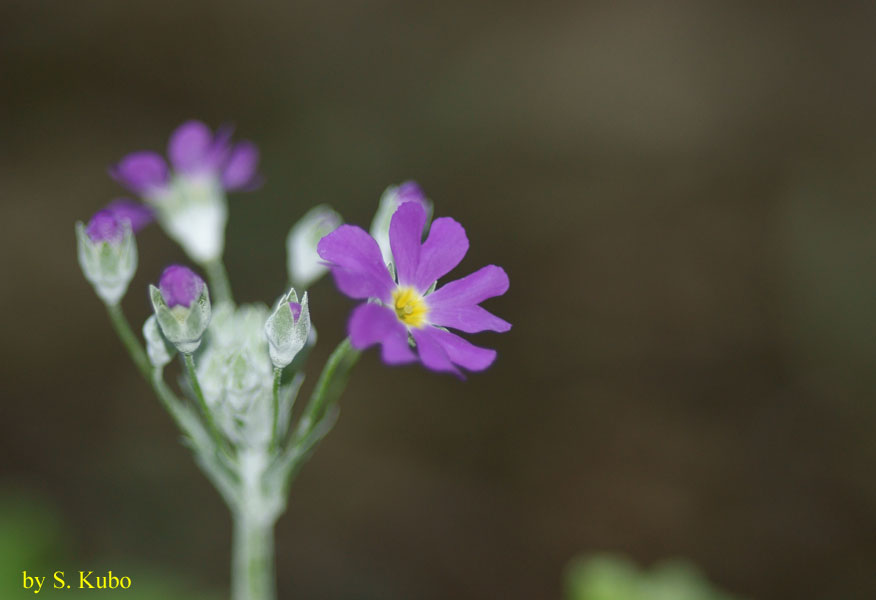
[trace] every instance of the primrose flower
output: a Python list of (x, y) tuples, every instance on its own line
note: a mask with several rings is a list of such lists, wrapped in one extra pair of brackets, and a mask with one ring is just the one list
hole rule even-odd
[(415, 202), (421, 204), (426, 212), (427, 217), (431, 215), (432, 209), (432, 204), (426, 197), (420, 186), (414, 181), (407, 181), (399, 185), (388, 187), (381, 196), (379, 206), (372, 221), (370, 228), (370, 234), (377, 242), (385, 263), (390, 263), (392, 259), (392, 253), (390, 245), (389, 232), (391, 219), (399, 206), (407, 202)]
[(223, 126), (214, 134), (203, 122), (192, 120), (181, 125), (172, 133), (168, 147), (169, 165), (160, 154), (150, 151), (139, 151), (128, 155), (110, 169), (111, 176), (139, 196), (156, 211), (159, 222), (171, 237), (177, 241), (194, 260), (202, 264), (218, 259), (222, 253), (224, 245), (224, 231), (227, 220), (227, 208), (224, 192), (253, 189), (262, 182), (257, 170), (259, 155), (257, 147), (247, 140), (231, 145), (231, 129)]
[(389, 239), (398, 280), (395, 280), (384, 262), (377, 241), (359, 227), (344, 225), (322, 239), (318, 246), (319, 255), (328, 262), (338, 288), (349, 297), (370, 301), (355, 308), (349, 320), (348, 329), (352, 345), (359, 350), (379, 343), (382, 348), (382, 359), (389, 364), (402, 364), (420, 360), (428, 369), (461, 375), (458, 366), (471, 371), (484, 370), (495, 360), (496, 351), (475, 346), (446, 329), (450, 328), (469, 333), (490, 330), (500, 332), (508, 331), (511, 325), (478, 305), (486, 299), (504, 294), (510, 285), (503, 268), (491, 264), (463, 278), (449, 283), (433, 291), (437, 280), (459, 264), (470, 246), (464, 230), (454, 219), (445, 217), (434, 220), (426, 242), (421, 242), (426, 220), (426, 210), (420, 202), (408, 202), (401, 205), (392, 217), (389, 229)]
[(198, 348), (202, 337), (209, 324), (211, 316), (211, 306), (207, 287), (203, 279), (186, 267), (178, 265), (171, 265), (164, 270), (159, 281), (159, 287), (150, 285), (150, 295), (157, 321), (166, 339), (174, 345), (181, 353), (190, 354)]
[(117, 201), (93, 215), (86, 226), (80, 222), (76, 224), (77, 247), (79, 262), (85, 276), (92, 284), (99, 297), (109, 305), (117, 304), (124, 295), (137, 267), (138, 258), (136, 244), (133, 234), (135, 229), (143, 226), (143, 218), (134, 211), (121, 208)]

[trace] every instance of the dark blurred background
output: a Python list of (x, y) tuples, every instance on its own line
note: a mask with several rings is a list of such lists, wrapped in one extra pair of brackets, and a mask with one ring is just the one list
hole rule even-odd
[[(315, 203), (330, 202), (350, 222), (367, 225), (385, 186), (411, 178), (421, 183), (441, 214), (464, 223), (473, 245), (456, 276), (492, 262), (508, 269), (512, 290), (487, 306), (515, 325), (509, 335), (479, 334), (474, 341), (500, 350), (496, 366), (464, 383), (417, 368), (388, 369), (370, 351), (352, 376), (339, 423), (294, 485), (289, 510), (278, 525), (278, 579), (281, 598), (559, 599), (564, 567), (575, 554), (611, 550), (645, 565), (676, 555), (692, 560), (719, 586), (750, 599), (876, 598), (876, 202), (876, 5), (869, 3), (569, 2), (147, 2), (0, 1), (0, 169), (3, 342), (0, 357), (0, 487), (50, 504), (67, 531), (68, 559), (56, 569), (78, 570), (97, 557), (152, 565), (220, 596), (227, 588), (230, 524), (225, 507), (179, 442), (170, 420), (135, 371), (76, 262), (73, 225), (123, 191), (106, 176), (106, 166), (136, 148), (163, 151), (170, 131), (187, 118), (236, 123), (238, 135), (259, 143), (266, 186), (253, 194), (232, 196), (226, 260), (239, 299), (270, 302), (285, 285), (285, 234), (294, 221)], [(124, 306), (137, 327), (148, 314), (145, 286), (183, 253), (154, 226), (139, 236), (141, 264)], [(350, 304), (324, 279), (310, 293), (321, 341), (312, 369), (340, 339)], [(20, 589), (20, 563), (2, 567)]]

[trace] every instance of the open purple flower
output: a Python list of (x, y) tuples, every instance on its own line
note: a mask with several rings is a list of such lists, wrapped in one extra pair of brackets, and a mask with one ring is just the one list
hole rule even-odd
[[(190, 120), (179, 126), (171, 135), (168, 146), (168, 155), (173, 172), (184, 178), (214, 178), (228, 191), (253, 189), (260, 184), (261, 179), (257, 172), (259, 152), (256, 146), (247, 140), (231, 144), (231, 130), (228, 126), (222, 127), (214, 134), (206, 124), (196, 120)], [(138, 151), (125, 156), (119, 163), (110, 168), (110, 175), (135, 193), (149, 199), (156, 199), (171, 186), (171, 171), (163, 156), (151, 151)]]
[(187, 267), (180, 265), (170, 265), (164, 269), (159, 280), (159, 289), (169, 309), (179, 305), (187, 308), (191, 307), (192, 303), (199, 297), (205, 286), (203, 279)]
[[(502, 268), (491, 264), (461, 279), (449, 283), (429, 293), (436, 281), (458, 265), (468, 250), (469, 243), (462, 226), (453, 219), (445, 217), (434, 220), (425, 243), (421, 241), (426, 221), (426, 211), (420, 202), (406, 202), (397, 209), (391, 219), (389, 236), (397, 277), (396, 282), (384, 262), (377, 241), (359, 227), (344, 224), (318, 243), (318, 253), (328, 263), (339, 290), (354, 299), (371, 300), (354, 309), (348, 325), (351, 344), (359, 350), (380, 343), (384, 363), (401, 364), (420, 360), (428, 369), (461, 375), (458, 366), (473, 371), (484, 370), (495, 360), (496, 351), (475, 346), (446, 329), (450, 328), (469, 333), (489, 330), (499, 332), (509, 331), (511, 325), (478, 305), (486, 299), (504, 294), (509, 286), (509, 279)], [(410, 338), (416, 346), (417, 354), (411, 349)]]

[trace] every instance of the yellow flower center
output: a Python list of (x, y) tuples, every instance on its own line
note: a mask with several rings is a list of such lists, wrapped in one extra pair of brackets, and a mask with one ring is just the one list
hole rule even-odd
[(393, 307), (399, 320), (409, 326), (418, 328), (423, 326), (428, 312), (428, 307), (424, 299), (417, 291), (410, 287), (399, 287), (392, 293), (392, 301)]

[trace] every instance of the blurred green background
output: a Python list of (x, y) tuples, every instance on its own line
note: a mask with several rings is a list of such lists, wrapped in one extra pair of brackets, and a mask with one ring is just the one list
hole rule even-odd
[[(473, 244), (457, 275), (494, 262), (508, 269), (512, 290), (487, 306), (515, 325), (507, 335), (482, 334), (474, 341), (500, 350), (496, 366), (464, 383), (417, 368), (389, 369), (370, 351), (354, 372), (337, 427), (299, 477), (277, 533), (279, 591), (282, 599), (547, 599), (563, 597), (565, 567), (577, 553), (617, 552), (646, 567), (676, 555), (692, 560), (711, 581), (735, 595), (763, 599), (876, 598), (876, 202), (876, 7), (873, 3), (651, 2), (183, 2), (2, 0), (0, 7), (0, 193), (3, 341), (0, 359), (0, 484), (50, 505), (68, 544), (55, 569), (77, 570), (108, 556), (111, 570), (142, 564), (209, 593), (227, 589), (230, 527), (226, 509), (179, 442), (176, 431), (130, 363), (75, 260), (73, 225), (123, 191), (107, 177), (105, 167), (133, 149), (164, 149), (170, 130), (187, 118), (236, 123), (238, 134), (260, 144), (266, 185), (254, 194), (232, 196), (226, 260), (239, 299), (271, 301), (285, 285), (284, 234), (314, 203), (329, 202), (351, 222), (367, 225), (385, 186), (411, 178), (421, 183), (441, 214), (463, 222)], [(145, 286), (182, 253), (153, 226), (139, 237), (141, 265), (124, 305), (135, 324), (148, 316)], [(319, 364), (341, 336), (350, 305), (326, 279), (311, 290), (312, 314), (322, 340), (311, 364)], [(1, 568), (16, 586), (23, 568), (14, 557)]]

